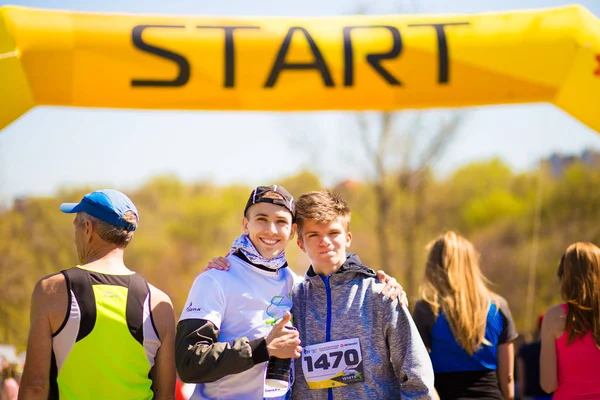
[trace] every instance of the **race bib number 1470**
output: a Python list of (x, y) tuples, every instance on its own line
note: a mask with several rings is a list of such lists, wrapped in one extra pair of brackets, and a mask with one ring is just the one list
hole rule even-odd
[(354, 338), (316, 344), (304, 347), (302, 358), (302, 365), (304, 376), (310, 389), (324, 389), (333, 387), (344, 386), (364, 381), (362, 357), (360, 346), (360, 339)]

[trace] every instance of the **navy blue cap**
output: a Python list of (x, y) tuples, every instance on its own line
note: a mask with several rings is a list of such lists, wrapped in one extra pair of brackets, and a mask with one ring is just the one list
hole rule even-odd
[(116, 190), (110, 189), (103, 189), (85, 195), (79, 203), (63, 203), (60, 207), (61, 211), (68, 213), (84, 212), (101, 220), (110, 224), (122, 227), (130, 231), (136, 231), (136, 226), (128, 222), (123, 219), (124, 214), (128, 211), (134, 212), (139, 222), (139, 215), (135, 206), (131, 200), (124, 194)]

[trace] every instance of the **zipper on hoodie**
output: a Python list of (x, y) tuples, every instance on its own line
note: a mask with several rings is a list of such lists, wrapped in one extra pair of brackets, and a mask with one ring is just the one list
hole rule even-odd
[[(326, 340), (328, 343), (331, 339), (331, 323), (332, 305), (331, 294), (330, 281), (331, 275), (324, 277), (321, 275), (319, 275), (323, 281), (325, 286), (327, 303), (326, 329)], [(333, 395), (332, 388), (328, 388), (328, 400), (333, 400)]]

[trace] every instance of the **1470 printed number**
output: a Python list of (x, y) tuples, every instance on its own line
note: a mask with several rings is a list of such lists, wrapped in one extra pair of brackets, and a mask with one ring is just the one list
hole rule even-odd
[[(306, 363), (308, 372), (312, 372), (316, 369), (326, 370), (330, 368), (337, 368), (343, 358), (346, 365), (349, 366), (357, 364), (359, 361), (359, 355), (357, 350), (353, 349), (349, 349), (345, 351), (337, 351), (329, 353), (325, 353), (320, 356), (313, 364), (313, 358), (310, 356), (304, 356), (304, 360)], [(335, 358), (332, 365), (329, 358)]]

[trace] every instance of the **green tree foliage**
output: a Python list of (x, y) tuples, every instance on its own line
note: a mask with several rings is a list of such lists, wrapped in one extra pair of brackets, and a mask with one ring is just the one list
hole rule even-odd
[[(387, 234), (392, 247), (389, 273), (397, 277), (414, 298), (423, 275), (427, 243), (446, 230), (453, 229), (470, 239), (480, 252), (482, 269), (490, 280), (492, 289), (508, 299), (519, 330), (526, 332), (535, 321), (525, 321), (525, 308), (529, 267), (536, 264), (535, 314), (560, 300), (556, 271), (560, 255), (574, 241), (600, 242), (600, 192), (595, 190), (600, 184), (600, 168), (574, 163), (560, 176), (553, 176), (548, 168), (516, 175), (499, 159), (468, 164), (445, 179), (437, 179), (427, 170), (423, 171), (417, 189), (403, 184), (403, 176), (391, 175), (386, 183), (392, 194), (390, 217), (393, 221)], [(171, 176), (160, 176), (152, 179), (136, 190), (125, 189), (140, 210), (140, 227), (126, 252), (126, 265), (142, 274), (149, 282), (167, 292), (173, 298), (177, 316), (183, 307), (191, 283), (213, 257), (227, 255), (230, 244), (241, 232), (242, 212), (251, 187), (241, 185), (219, 186), (205, 182), (190, 184)], [(0, 342), (13, 343), (23, 350), (27, 336), (30, 295), (34, 285), (42, 277), (76, 265), (78, 261), (73, 241), (72, 216), (61, 213), (57, 208), (61, 202), (78, 200), (93, 188), (60, 191), (53, 198), (29, 198), (16, 201), (12, 208), (0, 212)], [(357, 253), (366, 264), (375, 269), (379, 268), (378, 236), (372, 231), (377, 215), (377, 201), (371, 183), (345, 180), (333, 188), (344, 196), (351, 206), (353, 242), (350, 250)], [(294, 176), (282, 178), (279, 182), (295, 195), (324, 188), (318, 177), (306, 170)], [(287, 250), (288, 259), (295, 272), (304, 273), (309, 262), (292, 240)], [(540, 226), (539, 234), (534, 233), (537, 201)], [(536, 257), (532, 257), (534, 238), (538, 243)]]

